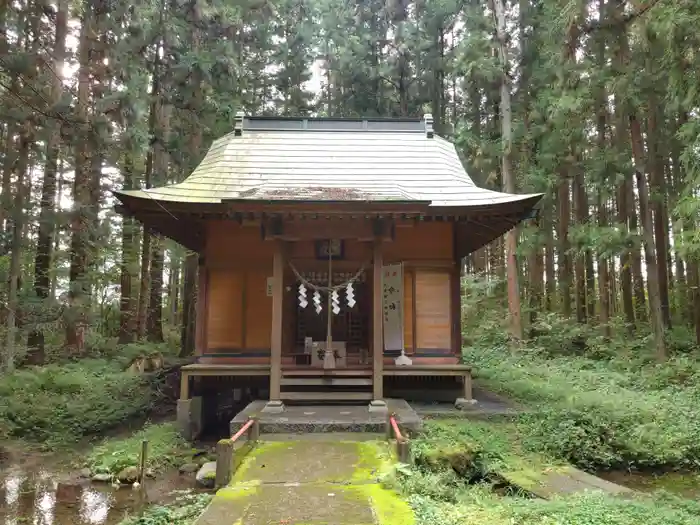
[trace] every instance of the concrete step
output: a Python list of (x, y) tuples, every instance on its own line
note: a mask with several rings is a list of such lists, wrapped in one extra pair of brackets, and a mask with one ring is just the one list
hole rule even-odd
[(303, 377), (291, 378), (283, 377), (281, 380), (281, 386), (372, 386), (372, 379), (367, 378), (321, 377)]
[(331, 391), (329, 392), (281, 392), (280, 396), (283, 401), (371, 401), (374, 395), (370, 392), (358, 392), (336, 391)]

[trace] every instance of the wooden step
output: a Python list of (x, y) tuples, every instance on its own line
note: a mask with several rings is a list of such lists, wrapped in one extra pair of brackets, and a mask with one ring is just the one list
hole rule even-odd
[(283, 377), (281, 380), (281, 386), (370, 386), (373, 384), (372, 379), (366, 378), (342, 377), (334, 377)]
[(282, 369), (282, 377), (340, 377), (372, 377), (372, 370), (362, 369), (349, 369), (345, 368), (341, 369), (318, 369), (309, 368), (305, 369)]
[(374, 395), (370, 392), (350, 392), (334, 391), (332, 392), (281, 392), (280, 396), (282, 400), (291, 401), (371, 401)]

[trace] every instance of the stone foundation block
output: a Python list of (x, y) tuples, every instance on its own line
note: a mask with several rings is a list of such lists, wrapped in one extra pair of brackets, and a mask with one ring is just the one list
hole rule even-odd
[(202, 419), (202, 397), (194, 397), (186, 400), (178, 400), (177, 407), (177, 425), (184, 438), (191, 441), (195, 439), (201, 434), (203, 422)]

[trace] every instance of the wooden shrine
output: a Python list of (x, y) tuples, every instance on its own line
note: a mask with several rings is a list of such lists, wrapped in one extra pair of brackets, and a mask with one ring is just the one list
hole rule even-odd
[(215, 141), (200, 166), (183, 182), (158, 188), (117, 192), (120, 213), (134, 217), (155, 232), (171, 238), (200, 255), (197, 306), (196, 362), (183, 368), (182, 400), (190, 399), (190, 378), (233, 376), (235, 382), (257, 377), (266, 383), (269, 410), (282, 410), (284, 402), (314, 401), (367, 402), (381, 410), (386, 378), (408, 376), (462, 378), (462, 398), (471, 399), (471, 383), (468, 365), (461, 363), (460, 290), (461, 259), (532, 215), (541, 195), (514, 195), (478, 188), (467, 175), (452, 144), (433, 133), (431, 116), (414, 120), (388, 119), (252, 118), (238, 115), (233, 132)]

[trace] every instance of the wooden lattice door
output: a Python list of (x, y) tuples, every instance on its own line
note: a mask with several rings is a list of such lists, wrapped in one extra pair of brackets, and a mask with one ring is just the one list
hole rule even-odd
[[(354, 308), (348, 307), (345, 287), (339, 290), (339, 296), (341, 309), (338, 314), (332, 314), (331, 325), (331, 334), (334, 341), (345, 341), (348, 354), (357, 354), (359, 350), (368, 348), (368, 318), (367, 287), (363, 276), (353, 283), (355, 302)], [(316, 312), (312, 299), (313, 290), (307, 290), (307, 296), (309, 303), (306, 308), (302, 308), (297, 301), (296, 306), (296, 344), (298, 349), (303, 349), (305, 337), (310, 337), (315, 341), (325, 341), (327, 333), (328, 308), (326, 292), (321, 292), (322, 304), (322, 309), (320, 313)], [(328, 274), (323, 272), (310, 272), (301, 275), (308, 281), (315, 284), (327, 285), (328, 279)], [(337, 284), (346, 282), (353, 274), (340, 272), (333, 274), (333, 283)], [(297, 290), (300, 283), (296, 282)]]

